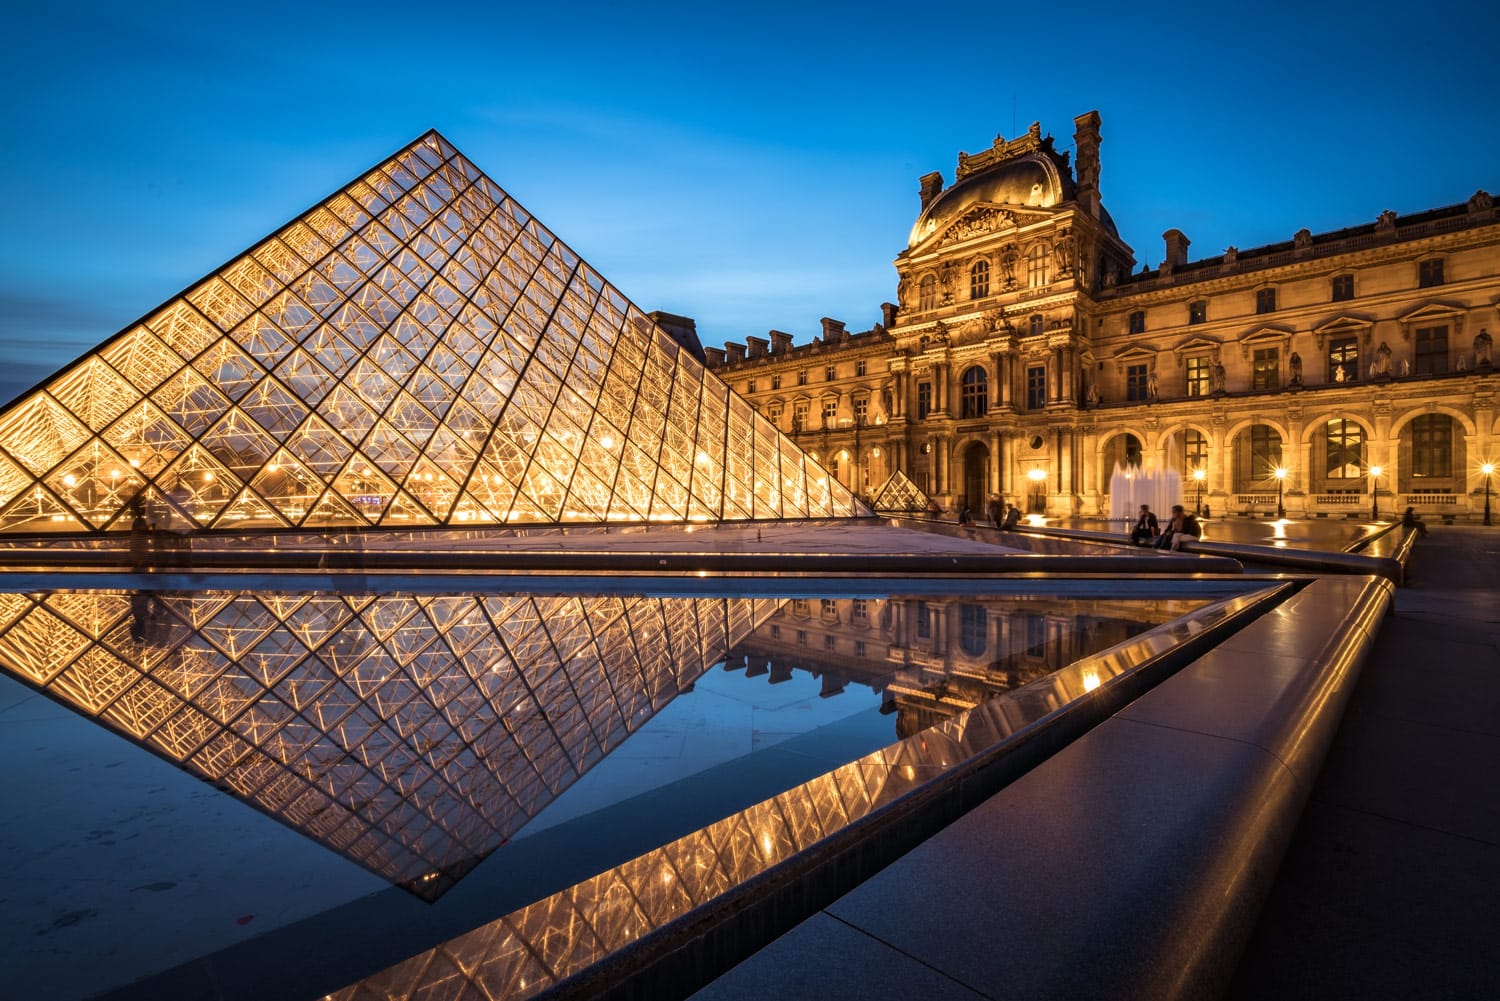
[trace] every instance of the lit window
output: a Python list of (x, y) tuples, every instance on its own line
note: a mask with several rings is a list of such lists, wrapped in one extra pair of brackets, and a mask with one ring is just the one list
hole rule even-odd
[(1444, 260), (1439, 257), (1419, 262), (1419, 287), (1423, 288), (1439, 286), (1444, 284)]
[(1184, 432), (1184, 467), (1182, 471), (1182, 477), (1184, 481), (1190, 480), (1194, 470), (1207, 468), (1207, 455), (1208, 447), (1207, 440), (1203, 433), (1195, 429), (1189, 429)]
[(807, 428), (810, 409), (810, 404), (805, 401), (800, 401), (794, 404), (793, 429), (794, 432), (799, 432)]
[(1270, 313), (1276, 311), (1276, 288), (1264, 288), (1256, 291), (1256, 314)]
[(1202, 397), (1209, 395), (1211, 362), (1207, 356), (1198, 356), (1186, 358), (1186, 394), (1190, 397)]
[(1260, 481), (1273, 480), (1275, 469), (1282, 467), (1282, 439), (1278, 432), (1268, 425), (1256, 424), (1250, 428), (1250, 444), (1251, 478)]
[(1032, 288), (1038, 288), (1050, 283), (1050, 256), (1049, 249), (1043, 245), (1036, 245), (1029, 251), (1027, 261), (1028, 285)]
[(822, 415), (826, 424), (836, 419), (838, 406), (837, 399), (833, 398), (823, 400)]
[(1359, 358), (1357, 337), (1353, 336), (1330, 338), (1328, 349), (1328, 381), (1333, 383), (1357, 381), (1359, 377)]
[(857, 426), (863, 426), (866, 422), (868, 410), (868, 398), (861, 398), (853, 401), (853, 410), (855, 422)]
[(1325, 426), (1326, 458), (1325, 476), (1329, 479), (1357, 479), (1365, 475), (1364, 446), (1363, 428), (1354, 421), (1343, 418), (1328, 420)]
[(921, 278), (918, 310), (932, 310), (936, 305), (936, 289), (937, 285), (935, 276), (929, 274)]

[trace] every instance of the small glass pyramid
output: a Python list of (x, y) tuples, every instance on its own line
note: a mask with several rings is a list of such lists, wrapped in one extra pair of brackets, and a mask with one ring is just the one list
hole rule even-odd
[(873, 497), (872, 506), (877, 513), (898, 513), (927, 512), (931, 507), (931, 501), (902, 470), (897, 469), (879, 489)]
[(126, 531), (138, 513), (154, 525), (182, 530), (380, 525), (401, 527), (519, 523), (701, 521), (868, 515), (850, 491), (778, 431), (435, 132), (428, 133), (227, 265), (0, 411), (0, 533)]

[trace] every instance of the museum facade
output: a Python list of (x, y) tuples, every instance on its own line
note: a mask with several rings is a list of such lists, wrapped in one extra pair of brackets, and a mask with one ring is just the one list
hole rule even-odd
[(1100, 198), (1100, 117), (1092, 111), (1075, 119), (1075, 164), (1034, 124), (1026, 134), (960, 157), (951, 186), (936, 171), (920, 178), (920, 209), (906, 246), (897, 257), (898, 293), (874, 329), (856, 333), (825, 317), (820, 335), (804, 346), (780, 330), (707, 351), (711, 369), (855, 492), (871, 497), (898, 469), (942, 507), (981, 510), (996, 497), (1054, 516), (1108, 514), (1112, 478), (1136, 469), (1178, 471), (1187, 500), (1220, 513), (1268, 514), (1280, 503), (1290, 516), (1352, 516), (1413, 506), (1425, 515), (1468, 517), (1481, 511), (1498, 444), (1491, 328), (1500, 330), (1500, 220), (1490, 194), (1479, 190), (1467, 202), (1319, 234), (1302, 229), (1287, 242), (1190, 261), (1188, 236), (1169, 228), (1160, 268), (1140, 270)]

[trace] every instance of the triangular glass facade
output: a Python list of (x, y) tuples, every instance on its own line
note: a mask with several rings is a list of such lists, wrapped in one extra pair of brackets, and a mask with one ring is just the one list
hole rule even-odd
[(438, 135), (432, 131), (0, 412), (0, 532), (128, 530), (139, 512), (153, 525), (178, 530), (272, 527), (477, 525), (515, 523), (705, 521), (868, 514), (851, 494)]
[(874, 495), (872, 506), (877, 513), (900, 513), (927, 512), (931, 507), (931, 501), (902, 470), (897, 469)]
[(713, 665), (782, 603), (777, 599), (519, 595), (61, 591), (47, 594), (0, 593), (0, 661), (8, 672), (380, 875), (426, 898), (436, 898)]

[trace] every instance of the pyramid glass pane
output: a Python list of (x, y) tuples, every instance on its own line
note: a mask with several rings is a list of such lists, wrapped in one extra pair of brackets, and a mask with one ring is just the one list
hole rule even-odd
[(904, 472), (898, 469), (889, 478), (876, 493), (873, 499), (872, 506), (877, 513), (927, 512), (931, 507), (931, 501)]
[(0, 411), (0, 532), (100, 532), (127, 529), (137, 508), (198, 532), (292, 525), (444, 525), (462, 522), (692, 521), (868, 515), (868, 509), (433, 131)]

